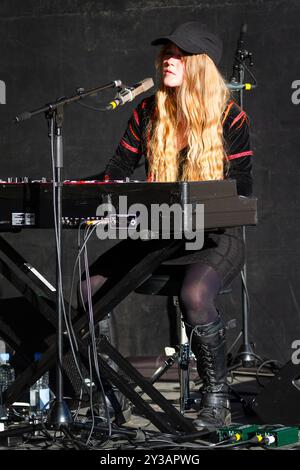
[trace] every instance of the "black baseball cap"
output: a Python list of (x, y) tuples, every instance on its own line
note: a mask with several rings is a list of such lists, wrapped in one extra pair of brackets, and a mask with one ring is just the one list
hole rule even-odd
[(220, 61), (222, 54), (222, 41), (215, 35), (208, 31), (207, 26), (199, 22), (194, 21), (192, 22), (188, 22), (180, 25), (169, 35), (160, 37), (152, 41), (150, 45), (157, 45), (164, 44), (170, 41), (182, 50), (190, 54), (207, 54), (214, 62), (217, 65)]

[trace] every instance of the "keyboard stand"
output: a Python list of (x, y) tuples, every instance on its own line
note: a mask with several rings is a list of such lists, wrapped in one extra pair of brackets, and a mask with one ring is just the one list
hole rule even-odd
[[(51, 303), (56, 301), (55, 288), (33, 267), (15, 250), (10, 243), (1, 236), (0, 237), (0, 272), (37, 310), (41, 312), (44, 317), (54, 326), (56, 325), (55, 305), (51, 306)], [(73, 308), (73, 313), (75, 312)]]
[[(99, 344), (99, 361), (103, 375), (125, 395), (130, 399), (140, 413), (148, 419), (162, 432), (174, 433), (182, 432), (189, 433), (195, 431), (193, 424), (188, 420), (157, 391), (116, 349), (111, 346), (105, 338), (101, 336)], [(104, 291), (100, 297), (94, 299), (94, 319), (95, 323), (100, 321), (139, 285), (146, 280), (159, 265), (173, 253), (175, 252), (183, 240), (171, 240), (164, 247), (147, 254), (144, 259), (135, 265), (126, 276)], [(22, 372), (5, 392), (4, 399), (6, 406), (10, 405), (41, 376), (55, 364), (57, 358), (56, 353), (56, 345), (52, 338), (45, 339), (49, 346), (43, 354), (38, 367), (33, 363)], [(74, 323), (73, 327), (78, 339), (80, 354), (83, 359), (87, 360), (87, 352), (84, 342), (89, 339), (88, 323), (85, 317), (80, 316)], [(157, 411), (141, 398), (140, 394), (136, 390), (136, 386), (151, 398), (154, 404), (159, 406), (163, 413)], [(24, 272), (24, 259), (13, 249), (10, 253), (19, 269)], [(122, 371), (122, 376), (113, 369), (103, 357), (103, 355), (108, 356)], [(32, 279), (32, 271), (24, 273), (45, 292), (46, 287), (40, 285), (40, 280)], [(0, 239), (0, 249), (3, 249), (3, 244), (7, 250), (7, 242)], [(27, 295), (27, 284), (24, 280), (22, 293)], [(67, 353), (69, 346), (65, 339), (64, 353)], [(41, 306), (44, 308), (44, 301)]]

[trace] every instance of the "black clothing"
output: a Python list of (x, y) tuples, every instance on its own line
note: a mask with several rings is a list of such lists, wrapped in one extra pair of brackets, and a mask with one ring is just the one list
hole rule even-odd
[[(170, 272), (182, 277), (184, 274), (186, 265), (197, 263), (203, 263), (208, 265), (214, 269), (219, 275), (222, 289), (228, 287), (243, 266), (244, 260), (244, 245), (242, 237), (242, 232), (240, 227), (213, 232), (205, 233), (205, 241), (202, 250), (189, 251), (185, 250), (185, 242), (184, 239), (181, 246), (172, 257), (163, 263), (165, 267), (169, 266)], [(89, 270), (91, 276), (100, 274), (106, 278), (115, 279), (120, 279), (126, 275), (132, 267), (144, 258), (147, 253), (157, 249), (158, 245), (162, 247), (170, 241), (166, 240), (153, 240), (147, 241), (139, 240), (133, 240), (129, 238), (118, 243), (101, 255), (91, 266)]]
[(210, 430), (230, 425), (231, 419), (229, 395), (227, 380), (226, 328), (221, 318), (218, 316), (216, 320), (205, 325), (201, 324), (194, 327), (190, 325), (186, 324), (186, 330), (191, 342), (192, 351), (194, 352), (197, 363), (197, 370), (202, 381), (202, 385), (200, 389), (202, 395), (201, 406), (198, 417), (193, 423), (197, 430), (205, 429)]
[(216, 36), (208, 31), (206, 26), (200, 22), (191, 21), (180, 25), (169, 35), (157, 38), (151, 42), (151, 45), (159, 45), (171, 42), (185, 52), (191, 54), (207, 54), (214, 62), (217, 65), (220, 61), (222, 54), (222, 41)]
[[(242, 238), (242, 231), (239, 226), (234, 228), (221, 229), (211, 232), (205, 232), (203, 249), (197, 251), (185, 250), (184, 244), (171, 258), (162, 264), (167, 265), (186, 265), (200, 262), (211, 266), (219, 275), (222, 287), (229, 285), (242, 267), (244, 262), (244, 244)], [(238, 194), (248, 196), (252, 194), (251, 158), (252, 152), (250, 142), (247, 115), (232, 100), (228, 105), (223, 117), (223, 137), (228, 161), (224, 166), (224, 177), (236, 180)], [(133, 112), (124, 135), (114, 155), (109, 162), (105, 171), (110, 180), (124, 179), (132, 174), (141, 157), (145, 156), (146, 175), (148, 171), (147, 160), (147, 145), (149, 141), (149, 121), (155, 112), (155, 97), (152, 96), (143, 100)], [(130, 240), (119, 243), (119, 249), (114, 248), (105, 254), (110, 265), (114, 265), (119, 256), (127, 258), (126, 251), (135, 252), (134, 256), (142, 257), (145, 252), (149, 247), (146, 242), (134, 241), (135, 245), (130, 249)], [(103, 258), (102, 268), (104, 269), (105, 262)], [(109, 265), (106, 269), (110, 270)]]
[[(230, 424), (230, 404), (228, 400), (225, 330), (213, 304), (219, 288), (227, 286), (241, 270), (244, 262), (244, 245), (241, 226), (227, 229), (219, 229), (204, 233), (204, 247), (200, 250), (186, 250), (184, 240), (175, 254), (164, 263), (166, 270), (177, 270), (181, 285), (180, 300), (186, 320), (188, 320), (187, 333), (190, 334), (193, 328), (192, 349), (196, 356), (198, 369), (203, 381), (203, 401), (196, 427), (200, 429), (204, 426), (217, 425), (221, 426)], [(238, 194), (249, 197), (252, 193), (251, 158), (252, 152), (250, 145), (248, 125), (246, 114), (232, 100), (228, 105), (223, 117), (223, 138), (227, 159), (224, 165), (224, 178), (236, 179)], [(155, 111), (155, 100), (153, 96), (142, 101), (134, 111), (124, 135), (113, 157), (109, 162), (106, 169), (107, 178), (113, 180), (123, 180), (131, 175), (142, 156), (145, 158), (146, 174), (148, 174), (147, 149), (150, 137), (150, 128), (149, 121), (153, 118)], [(155, 240), (147, 241), (126, 239), (103, 254), (90, 268), (90, 275), (101, 274), (113, 282), (125, 276), (128, 271), (150, 251), (166, 244), (167, 240)], [(203, 291), (208, 288), (203, 306)]]
[(179, 299), (182, 312), (185, 323), (192, 325), (207, 324), (215, 321), (218, 317), (218, 312), (215, 305), (215, 299), (220, 290), (220, 279), (218, 273), (212, 268), (209, 265), (201, 263), (195, 263), (189, 265), (186, 267), (182, 284), (179, 295)]
[[(251, 156), (253, 153), (250, 147), (250, 142), (247, 116), (232, 100), (228, 105), (224, 115), (223, 131), (224, 145), (228, 160), (224, 166), (224, 177), (236, 180), (238, 194), (248, 196), (252, 195)], [(143, 100), (134, 111), (128, 123), (128, 126), (114, 156), (110, 159), (105, 172), (108, 178), (112, 180), (121, 180), (131, 176), (140, 159), (144, 156), (147, 175), (148, 173), (147, 148), (149, 140), (149, 121), (153, 116), (155, 112), (155, 95)]]

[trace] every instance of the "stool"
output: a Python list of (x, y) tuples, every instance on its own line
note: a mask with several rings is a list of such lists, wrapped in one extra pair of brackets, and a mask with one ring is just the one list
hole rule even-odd
[[(146, 295), (158, 295), (172, 297), (176, 311), (177, 317), (180, 321), (180, 342), (178, 351), (176, 352), (166, 360), (164, 365), (160, 367), (155, 371), (150, 380), (152, 384), (161, 377), (174, 363), (177, 359), (179, 370), (180, 392), (180, 411), (183, 415), (190, 408), (193, 401), (190, 396), (189, 379), (189, 367), (191, 351), (189, 341), (187, 337), (178, 298), (178, 294), (181, 287), (184, 270), (184, 266), (176, 265), (161, 265), (148, 279), (135, 289), (135, 293), (140, 293)], [(224, 289), (219, 294), (229, 293), (232, 289)]]

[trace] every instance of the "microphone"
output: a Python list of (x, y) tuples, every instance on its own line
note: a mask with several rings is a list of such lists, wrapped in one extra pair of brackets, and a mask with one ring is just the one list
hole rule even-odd
[(238, 47), (239, 45), (239, 49), (243, 46), (245, 33), (247, 33), (247, 24), (245, 23), (243, 23), (241, 27), (239, 41)]
[(17, 124), (18, 123), (25, 120), (30, 119), (32, 117), (32, 113), (30, 112), (24, 111), (26, 112), (22, 112), (15, 117), (14, 120)]
[(232, 81), (233, 82), (230, 82), (226, 83), (227, 88), (232, 91), (238, 91), (242, 89), (244, 89), (247, 91), (252, 90), (250, 89), (256, 88), (256, 86), (255, 84), (247, 83), (240, 83)]
[(126, 87), (120, 90), (117, 95), (115, 99), (109, 103), (109, 105), (105, 108), (108, 110), (112, 110), (118, 107), (123, 105), (127, 102), (131, 101), (137, 96), (142, 93), (147, 91), (154, 86), (153, 78), (145, 78), (145, 79), (137, 83), (131, 87)]
[(244, 23), (241, 26), (240, 33), (237, 44), (237, 47), (234, 58), (233, 71), (230, 81), (235, 82), (236, 80), (236, 74), (238, 70), (240, 63), (238, 59), (241, 53), (242, 53), (242, 49), (244, 45), (244, 39), (245, 35), (247, 32), (247, 25), (248, 24)]

